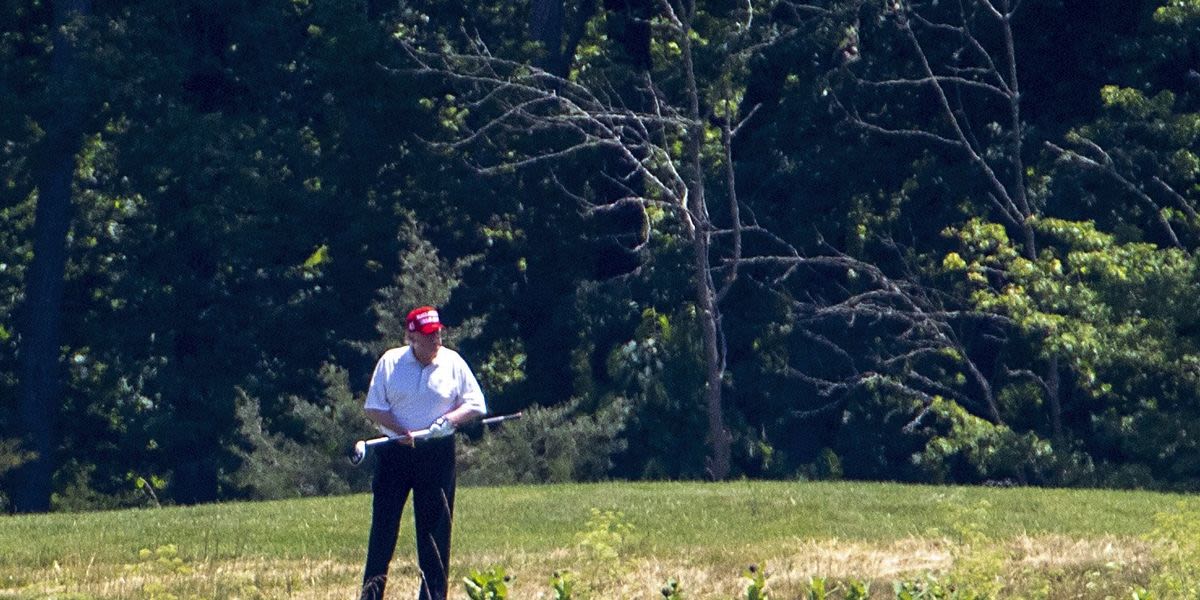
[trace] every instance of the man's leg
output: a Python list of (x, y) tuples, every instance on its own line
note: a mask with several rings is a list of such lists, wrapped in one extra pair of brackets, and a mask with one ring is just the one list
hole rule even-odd
[(385, 589), (389, 564), (393, 556), (398, 537), (398, 529), (401, 516), (411, 485), (404, 463), (412, 458), (404, 456), (401, 448), (388, 447), (380, 449), (373, 484), (372, 517), (367, 556), (363, 579), (362, 600), (381, 600)]
[(421, 456), (421, 473), (413, 489), (418, 558), (419, 565), (422, 573), (422, 582), (419, 600), (445, 600), (448, 590), (451, 530), (456, 479), (455, 470), (455, 451), (453, 437), (430, 444), (425, 455)]

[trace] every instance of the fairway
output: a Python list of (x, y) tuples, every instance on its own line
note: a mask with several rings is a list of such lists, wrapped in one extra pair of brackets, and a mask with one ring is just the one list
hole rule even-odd
[[(1174, 509), (1183, 497), (1168, 494), (1087, 490), (915, 486), (891, 484), (741, 481), (725, 483), (627, 483), (461, 488), (454, 531), (454, 594), (465, 598), (459, 579), (470, 570), (502, 566), (513, 576), (512, 598), (552, 597), (547, 581), (554, 570), (570, 570), (590, 597), (651, 597), (666, 579), (677, 577), (693, 597), (731, 597), (737, 594), (741, 569), (752, 563), (765, 563), (777, 598), (801, 594), (810, 576), (875, 580), (878, 592), (890, 591), (890, 580), (950, 568), (957, 543), (985, 540), (1021, 567), (1051, 572), (1061, 581), (1090, 577), (1116, 587), (1144, 580), (1150, 559), (1143, 535), (1154, 527), (1154, 514)], [(156, 598), (347, 598), (352, 597), (365, 551), (370, 499), (369, 495), (90, 513), (0, 517), (0, 597)], [(393, 597), (408, 597), (414, 575), (411, 515), (406, 513), (392, 574), (398, 578)]]

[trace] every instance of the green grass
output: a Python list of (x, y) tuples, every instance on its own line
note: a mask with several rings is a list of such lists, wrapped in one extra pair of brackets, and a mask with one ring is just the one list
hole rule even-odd
[[(453, 545), (455, 574), (500, 564), (527, 581), (528, 589), (542, 588), (550, 570), (566, 568), (603, 577), (615, 570), (638, 571), (653, 579), (672, 570), (695, 570), (696, 588), (723, 589), (722, 572), (735, 587), (740, 566), (764, 560), (801, 578), (825, 568), (836, 574), (835, 559), (824, 556), (822, 548), (859, 552), (877, 548), (880, 556), (925, 544), (936, 551), (967, 520), (1000, 546), (1024, 539), (1086, 542), (1138, 546), (1159, 512), (1172, 510), (1183, 496), (1125, 491), (947, 487), (860, 483), (740, 482), (724, 483), (620, 483), (459, 489)], [(365, 550), (370, 508), (369, 495), (90, 513), (0, 517), (0, 597), (49, 597), (70, 592), (83, 597), (150, 597), (142, 581), (104, 591), (104, 579), (152, 571), (138, 552), (174, 545), (183, 564), (216, 577), (221, 565), (239, 565), (251, 571), (270, 568), (276, 575), (283, 564), (302, 565), (288, 582), (262, 580), (251, 585), (264, 597), (299, 597), (306, 570), (322, 563), (338, 566), (321, 577), (312, 576), (311, 597), (350, 597)], [(621, 559), (602, 568), (579, 545), (593, 509), (619, 511), (633, 530), (617, 547)], [(411, 503), (405, 517), (394, 569), (403, 574), (412, 567)], [(203, 594), (175, 581), (176, 589), (161, 598), (226, 594), (215, 586)], [(595, 585), (598, 594), (619, 584), (611, 577)]]

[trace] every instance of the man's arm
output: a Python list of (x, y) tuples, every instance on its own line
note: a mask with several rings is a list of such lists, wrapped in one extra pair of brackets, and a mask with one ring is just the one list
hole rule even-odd
[(371, 408), (366, 408), (365, 412), (368, 418), (377, 425), (381, 426), (393, 432), (402, 437), (408, 437), (409, 433), (407, 429), (401, 425), (390, 411)]
[(461, 427), (483, 416), (484, 413), (479, 411), (474, 405), (468, 404), (463, 404), (452, 410), (444, 415), (456, 429)]

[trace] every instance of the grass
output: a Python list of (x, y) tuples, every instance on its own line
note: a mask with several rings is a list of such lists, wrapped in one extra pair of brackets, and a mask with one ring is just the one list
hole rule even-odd
[[(1154, 514), (1174, 509), (1183, 496), (1145, 492), (1011, 488), (968, 488), (865, 483), (742, 482), (722, 483), (618, 483), (541, 486), (460, 488), (456, 510), (453, 570), (455, 583), (470, 570), (501, 566), (514, 575), (512, 598), (550, 598), (548, 579), (556, 569), (570, 569), (591, 598), (652, 598), (666, 579), (677, 577), (692, 598), (731, 598), (738, 592), (738, 574), (749, 563), (765, 562), (776, 597), (800, 597), (810, 576), (873, 580), (878, 593), (890, 589), (890, 580), (926, 572), (943, 573), (964, 557), (962, 547), (995, 554), (1009, 580), (1034, 579), (1051, 591), (1044, 597), (1129, 597), (1129, 589), (1146, 583), (1154, 566), (1144, 535), (1155, 527)], [(90, 513), (0, 517), (0, 598), (353, 598), (365, 551), (371, 497), (351, 496)], [(393, 597), (411, 597), (415, 575), (410, 504), (393, 567)], [(1055, 590), (1088, 585), (1099, 595), (1057, 595)]]

